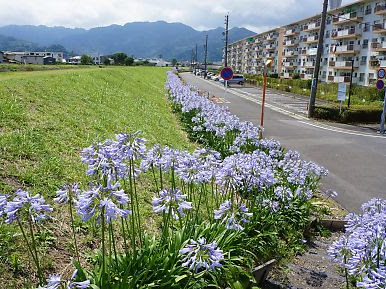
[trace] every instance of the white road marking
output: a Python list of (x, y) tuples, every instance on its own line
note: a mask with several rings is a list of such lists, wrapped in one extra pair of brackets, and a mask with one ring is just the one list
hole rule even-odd
[(307, 125), (325, 130), (342, 133), (359, 136), (365, 136), (375, 138), (381, 138), (386, 139), (386, 136), (379, 135), (375, 135), (363, 133), (360, 133), (349, 130), (338, 128), (331, 126), (312, 123), (301, 121), (299, 121), (299, 122)]
[[(273, 110), (296, 119), (300, 123), (315, 127), (321, 129), (341, 133), (352, 135), (368, 137), (375, 138), (381, 138), (386, 139), (386, 136), (369, 134), (364, 133), (360, 133), (351, 130), (338, 128), (332, 126), (321, 124), (315, 121), (310, 122), (310, 118), (286, 110), (268, 103), (265, 103), (265, 106)], [(261, 105), (262, 103), (261, 101), (251, 97), (244, 95), (246, 94), (254, 96), (254, 94), (247, 92), (243, 93), (239, 93), (239, 92), (232, 88), (228, 88), (232, 93), (240, 97), (250, 101)], [(223, 87), (208, 80), (202, 79), (203, 80), (214, 86), (219, 86), (217, 87), (223, 88)]]

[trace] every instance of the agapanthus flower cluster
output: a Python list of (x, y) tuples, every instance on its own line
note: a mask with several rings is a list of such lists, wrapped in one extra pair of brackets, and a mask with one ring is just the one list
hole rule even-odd
[(185, 210), (192, 210), (192, 203), (187, 201), (187, 195), (182, 194), (181, 190), (175, 189), (164, 189), (159, 193), (159, 197), (153, 197), (152, 202), (153, 209), (155, 213), (160, 213), (165, 212), (167, 215), (170, 211), (174, 219), (178, 220), (185, 216)]
[(189, 240), (191, 242), (178, 252), (185, 257), (181, 261), (183, 267), (188, 267), (192, 271), (198, 272), (201, 270), (211, 270), (213, 271), (217, 268), (222, 266), (220, 262), (224, 259), (223, 250), (217, 249), (216, 241), (208, 244), (205, 238), (201, 236), (197, 241), (193, 240)]
[[(144, 157), (146, 150), (145, 144), (147, 140), (138, 137), (139, 132), (132, 134), (116, 134), (116, 140), (107, 139), (103, 143), (99, 143), (83, 149), (81, 158), (82, 162), (88, 165), (88, 168), (86, 174), (90, 176), (96, 176), (102, 178), (106, 176), (109, 176), (113, 178), (124, 178), (130, 175), (128, 161), (140, 159)], [(133, 174), (135, 178), (140, 172), (135, 166)]]
[(38, 223), (47, 218), (46, 212), (52, 212), (52, 208), (46, 204), (44, 199), (41, 195), (37, 194), (32, 197), (27, 191), (17, 190), (13, 199), (7, 202), (3, 197), (2, 203), (3, 211), (6, 215), (6, 223), (10, 224), (19, 219), (23, 214), (27, 214), (33, 220), (31, 221)]
[(346, 218), (346, 234), (333, 244), (329, 249), (329, 256), (331, 260), (337, 263), (343, 268), (347, 270), (348, 274), (356, 279), (358, 288), (386, 288), (386, 200), (380, 199), (374, 199), (362, 206), (362, 214), (360, 215), (353, 213), (349, 214)]
[(82, 192), (78, 197), (76, 204), (77, 214), (81, 217), (83, 221), (88, 221), (91, 217), (95, 216), (99, 219), (103, 211), (107, 222), (110, 222), (120, 217), (126, 218), (131, 212), (130, 210), (120, 208), (122, 204), (123, 207), (129, 203), (129, 197), (124, 191), (120, 189), (120, 185), (118, 182), (112, 183), (114, 181), (110, 178), (107, 182), (107, 186), (105, 187), (98, 185), (93, 186), (88, 190)]
[[(226, 107), (220, 106), (204, 96), (200, 96), (197, 89), (189, 85), (184, 85), (175, 73), (171, 70), (168, 74), (168, 79), (166, 85), (172, 102), (182, 113), (192, 128), (196, 138), (205, 142), (210, 138), (212, 147), (216, 147), (218, 143), (225, 144), (225, 156), (232, 152), (237, 154), (225, 159), (218, 169), (216, 175), (216, 183), (224, 189), (230, 188), (248, 191), (259, 190), (281, 183), (289, 183), (300, 190), (293, 189), (298, 197), (301, 194), (309, 198), (310, 193), (308, 189), (314, 189), (319, 179), (329, 173), (325, 169), (312, 162), (302, 161), (298, 153), (290, 151), (285, 154), (279, 142), (260, 138), (260, 133), (264, 128), (256, 127), (251, 123), (242, 121), (230, 113)], [(188, 159), (187, 163), (192, 165), (187, 170), (191, 173), (183, 177), (190, 181), (197, 166), (194, 159)], [(220, 146), (219, 150), (224, 155), (224, 148)]]
[(67, 204), (70, 200), (70, 199), (74, 202), (80, 193), (79, 185), (78, 184), (74, 184), (72, 185), (64, 185), (61, 189), (56, 192), (57, 195), (56, 196), (53, 200), (54, 200), (54, 202), (61, 204)]
[(244, 230), (243, 226), (247, 223), (249, 223), (249, 219), (253, 216), (253, 212), (251, 214), (245, 204), (237, 204), (234, 202), (233, 204), (231, 200), (227, 200), (227, 201), (220, 205), (219, 209), (214, 211), (214, 220), (222, 220), (225, 224), (226, 228), (235, 230), (240, 231)]
[(275, 161), (265, 153), (262, 151), (255, 151), (248, 154), (236, 154), (225, 158), (219, 168), (216, 178), (216, 183), (224, 187), (229, 187), (247, 192), (255, 190), (255, 191), (259, 191), (276, 183), (275, 174)]
[(72, 281), (76, 278), (77, 272), (77, 270), (75, 270), (71, 277), (71, 279), (67, 281), (62, 279), (61, 275), (58, 275), (60, 274), (50, 276), (47, 280), (46, 279), (47, 283), (46, 285), (42, 287), (38, 287), (38, 289), (59, 289), (63, 288), (70, 289), (83, 289), (90, 288), (90, 282), (89, 280), (81, 281)]
[(314, 182), (318, 180), (323, 176), (327, 176), (328, 172), (325, 168), (321, 167), (316, 164), (312, 162), (307, 162), (301, 159), (299, 153), (293, 151), (289, 151), (284, 155), (284, 159), (279, 162), (279, 168), (281, 168), (285, 174), (286, 181), (292, 184), (297, 185), (304, 185), (310, 182)]
[(243, 152), (243, 149), (247, 147), (249, 151), (260, 149), (265, 151), (270, 155), (277, 158), (282, 155), (282, 150), (280, 145), (277, 141), (271, 140), (260, 140), (260, 134), (264, 128), (256, 127), (251, 123), (242, 121), (236, 116), (231, 114), (228, 108), (223, 106), (218, 105), (206, 97), (200, 96), (197, 89), (189, 85), (183, 85), (180, 79), (173, 72), (169, 72), (166, 87), (169, 91), (172, 102), (181, 109), (182, 113), (187, 114), (194, 112), (196, 113), (191, 117), (192, 129), (194, 133), (201, 134), (202, 139), (207, 137), (206, 133), (211, 133), (226, 144), (231, 135), (233, 140), (229, 145), (229, 151), (235, 153)]

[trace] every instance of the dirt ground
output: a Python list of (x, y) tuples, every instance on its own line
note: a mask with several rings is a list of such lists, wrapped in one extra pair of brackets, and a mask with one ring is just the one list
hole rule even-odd
[[(345, 284), (344, 276), (337, 266), (329, 260), (327, 250), (331, 244), (340, 238), (344, 233), (339, 231), (331, 232), (330, 237), (318, 237), (314, 240), (307, 243), (308, 247), (305, 253), (296, 257), (283, 267), (277, 268), (268, 277), (268, 281), (264, 284), (263, 289), (311, 289), (315, 288), (334, 289), (344, 288)], [(319, 194), (318, 201), (327, 205), (331, 209), (331, 214), (327, 219), (333, 219), (342, 220), (347, 213), (343, 208), (334, 201)]]

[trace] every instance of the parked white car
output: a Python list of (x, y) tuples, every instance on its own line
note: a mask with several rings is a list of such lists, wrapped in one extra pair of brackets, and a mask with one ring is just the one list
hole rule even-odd
[(215, 81), (219, 81), (221, 77), (220, 75), (214, 75), (210, 78)]

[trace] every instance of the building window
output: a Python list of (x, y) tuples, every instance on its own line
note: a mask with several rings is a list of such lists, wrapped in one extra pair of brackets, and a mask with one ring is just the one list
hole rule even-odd
[(330, 37), (330, 31), (328, 31), (330, 30), (326, 31), (326, 36), (325, 37), (326, 39)]
[(364, 39), (363, 42), (362, 47), (363, 49), (367, 49), (368, 47), (369, 40), (368, 39)]
[(359, 80), (360, 82), (364, 82), (365, 78), (365, 73), (360, 73), (360, 77)]
[(368, 15), (372, 13), (372, 11), (371, 4), (366, 6), (365, 15)]
[(370, 31), (370, 27), (371, 27), (369, 22), (365, 23), (364, 22), (363, 32), (367, 32)]

